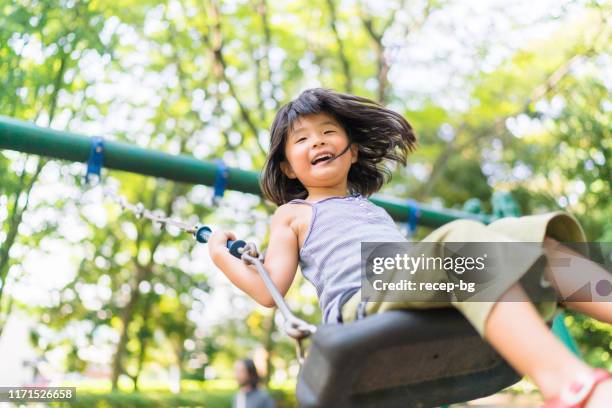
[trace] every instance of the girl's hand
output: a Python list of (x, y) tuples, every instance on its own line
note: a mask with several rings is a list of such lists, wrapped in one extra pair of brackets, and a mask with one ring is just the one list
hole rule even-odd
[(229, 251), (227, 247), (227, 240), (236, 240), (236, 235), (232, 232), (228, 232), (220, 230), (215, 230), (211, 235), (207, 243), (210, 257), (214, 261), (220, 254), (227, 253), (229, 254)]

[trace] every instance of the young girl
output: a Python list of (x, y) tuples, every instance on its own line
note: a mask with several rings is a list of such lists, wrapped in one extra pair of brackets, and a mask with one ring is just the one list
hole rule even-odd
[[(379, 189), (391, 174), (384, 161), (406, 164), (406, 155), (415, 148), (416, 138), (409, 123), (400, 115), (368, 99), (324, 89), (309, 89), (280, 109), (271, 127), (271, 145), (262, 179), (264, 196), (279, 206), (272, 218), (269, 244), (264, 265), (282, 295), (289, 290), (299, 264), (304, 275), (316, 288), (325, 323), (347, 322), (361, 316), (396, 308), (425, 307), (407, 302), (361, 302), (360, 242), (397, 242), (406, 241), (387, 212), (365, 199)], [(423, 241), (442, 242), (500, 242), (509, 241), (542, 242), (542, 251), (516, 266), (506, 287), (500, 287), (496, 302), (453, 302), (486, 340), (519, 372), (532, 378), (547, 401), (545, 407), (612, 407), (612, 380), (607, 372), (593, 369), (574, 356), (550, 331), (544, 322), (555, 314), (556, 302), (544, 302), (535, 307), (518, 281), (523, 275), (536, 273), (563, 296), (569, 282), (559, 270), (557, 260), (570, 258), (575, 272), (593, 279), (607, 279), (607, 271), (556, 241), (586, 242), (582, 228), (572, 216), (560, 211), (540, 215), (501, 219), (488, 225), (469, 220), (457, 220), (435, 230)], [(237, 239), (233, 233), (216, 230), (208, 242), (211, 259), (234, 284), (263, 306), (274, 307), (273, 300), (255, 269), (229, 254), (225, 244), (228, 239)], [(565, 302), (564, 306), (584, 313), (608, 323), (612, 323), (612, 302)], [(544, 255), (548, 262), (539, 262)]]

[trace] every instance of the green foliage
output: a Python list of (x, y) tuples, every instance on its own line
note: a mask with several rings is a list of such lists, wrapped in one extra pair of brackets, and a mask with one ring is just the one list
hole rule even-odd
[(612, 354), (612, 327), (608, 324), (603, 323), (576, 313), (569, 313), (565, 318), (565, 324), (569, 327), (571, 335), (576, 339), (582, 356), (587, 363), (593, 366), (603, 368), (610, 370), (612, 367), (611, 352)]
[(465, 157), (466, 155), (458, 155), (448, 160), (441, 177), (435, 184), (432, 191), (435, 196), (443, 197), (444, 201), (445, 207), (451, 207), (460, 203), (464, 203), (471, 198), (477, 198), (485, 202), (489, 202), (491, 197), (492, 189), (483, 173), (479, 161)]

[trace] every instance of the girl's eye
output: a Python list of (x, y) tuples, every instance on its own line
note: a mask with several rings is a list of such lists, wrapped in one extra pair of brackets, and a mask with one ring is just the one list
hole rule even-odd
[(327, 130), (329, 131), (325, 131), (324, 134), (332, 133), (336, 132), (333, 130)]
[(306, 139), (307, 138), (303, 137), (299, 139), (295, 142), (298, 143)]

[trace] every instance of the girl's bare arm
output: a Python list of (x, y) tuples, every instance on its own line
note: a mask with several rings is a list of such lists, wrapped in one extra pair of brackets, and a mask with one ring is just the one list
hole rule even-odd
[[(270, 241), (266, 253), (264, 266), (283, 297), (289, 289), (296, 273), (298, 262), (298, 237), (290, 225), (293, 218), (292, 208), (288, 206), (280, 206), (271, 219)], [(274, 302), (262, 279), (254, 266), (248, 265), (231, 255), (226, 247), (227, 239), (236, 239), (233, 233), (217, 230), (211, 236), (208, 243), (210, 256), (215, 265), (229, 278), (232, 283), (245, 292), (261, 305), (268, 307), (274, 307)]]

